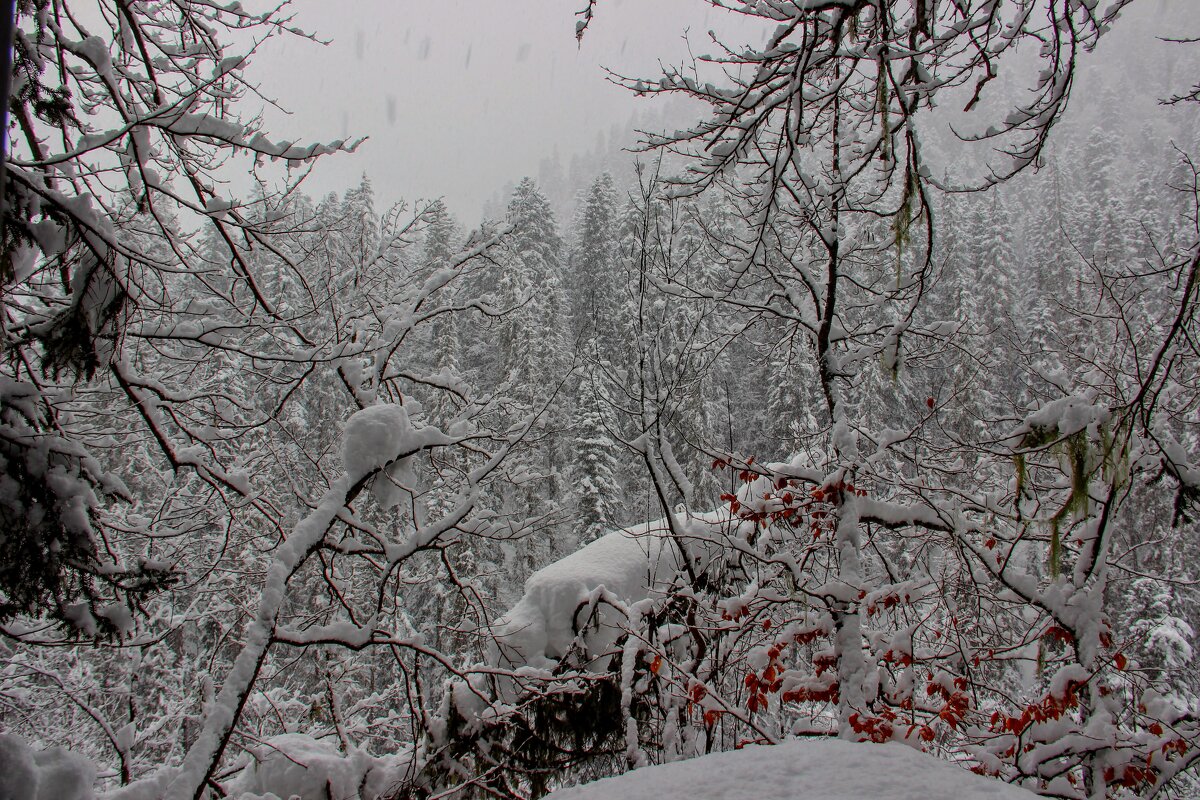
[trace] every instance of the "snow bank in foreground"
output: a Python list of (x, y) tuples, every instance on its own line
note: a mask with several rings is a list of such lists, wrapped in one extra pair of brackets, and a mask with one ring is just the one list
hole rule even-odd
[(19, 737), (11, 735), (0, 735), (0, 800), (90, 800), (94, 797), (93, 787), (96, 776), (95, 766), (85, 757), (60, 747), (43, 750), (35, 750)]
[(344, 755), (335, 743), (300, 734), (284, 734), (267, 739), (257, 748), (260, 752), (255, 759), (232, 784), (232, 796), (244, 800), (268, 800), (275, 797), (323, 798), (329, 796), (338, 800), (375, 800), (386, 795), (400, 783), (408, 765), (404, 754), (391, 759), (372, 757), (360, 751)]
[[(659, 579), (669, 579), (676, 569), (678, 556), (668, 535), (665, 522), (658, 521), (604, 535), (572, 554), (536, 572), (525, 582), (523, 598), (496, 623), (498, 662), (502, 665), (550, 668), (567, 653), (575, 639), (577, 625), (582, 628), (588, 619), (576, 619), (580, 607), (604, 593), (627, 604), (646, 598)], [(591, 653), (602, 653), (615, 642), (622, 615), (608, 606), (598, 609), (599, 625), (590, 626), (586, 632), (586, 643)]]
[(791, 800), (1030, 800), (1036, 796), (1029, 791), (972, 773), (899, 744), (855, 744), (838, 740), (789, 741), (775, 746), (751, 746), (739, 751), (717, 753), (686, 761), (639, 769), (616, 777), (553, 792), (545, 800), (758, 800), (765, 798), (787, 798)]

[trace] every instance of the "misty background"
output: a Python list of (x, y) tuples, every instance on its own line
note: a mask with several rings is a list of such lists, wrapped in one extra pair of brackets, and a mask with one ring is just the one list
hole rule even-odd
[[(901, 742), (1051, 797), (1200, 797), (1200, 354), (1200, 95), (1164, 102), (1196, 85), (1200, 36), (1200, 0), (1140, 0), (1102, 37), (1094, 0), (897, 0), (895, 22), (881, 25), (876, 3), (858, 0), (845, 29), (796, 0), (791, 40), (765, 48), (785, 1), (600, 0), (582, 43), (575, 36), (582, 0), (288, 0), (258, 27), (237, 3), (56, 0), (58, 19), (32, 0), (18, 4), (18, 70), (1, 270), (7, 319), (0, 377), (0, 567), (0, 652), (0, 798), (29, 796), (28, 781), (74, 781), (54, 799), (163, 800), (167, 797), (536, 800), (557, 787), (792, 734)], [(766, 121), (746, 142), (737, 123), (638, 154), (639, 136), (743, 115)], [(723, 45), (770, 89), (738, 94), (703, 61)], [(1035, 120), (1036, 167), (1004, 180), (1004, 151), (1031, 133), (1011, 120)], [(683, 64), (668, 94), (641, 98), (613, 74), (652, 80)], [(1069, 20), (1032, 20), (1005, 52), (1005, 22), (1033, 9), (1066, 12)], [(672, 180), (686, 169), (703, 192), (681, 192)], [(893, 775), (871, 772), (886, 799)]]
[(508, 202), (500, 187), (551, 168), (556, 155), (566, 169), (572, 155), (633, 145), (634, 140), (612, 142), (634, 116), (661, 127), (665, 114), (675, 126), (701, 116), (700, 104), (640, 98), (609, 80), (605, 67), (626, 75), (655, 77), (661, 63), (676, 63), (689, 58), (688, 36), (699, 54), (712, 50), (709, 29), (732, 40), (763, 37), (761, 26), (749, 26), (740, 17), (691, 0), (656, 0), (650, 4), (623, 0), (602, 4), (581, 43), (575, 38), (576, 12), (584, 3), (547, 0), (413, 2), (409, 0), (356, 0), (346, 4), (301, 0), (293, 4), (295, 24), (329, 43), (324, 45), (290, 36), (273, 38), (252, 60), (254, 72), (279, 107), (265, 110), (266, 128), (278, 136), (303, 137), (306, 141), (368, 137), (353, 156), (323, 160), (305, 186), (312, 196), (345, 189), (367, 173), (383, 201), (443, 196), (464, 223), (476, 222), (490, 199)]
[[(316, 39), (277, 35), (265, 42), (251, 60), (269, 103), (262, 110), (267, 131), (307, 142), (366, 137), (353, 155), (319, 160), (304, 187), (312, 197), (342, 191), (368, 175), (382, 203), (442, 197), (464, 225), (501, 216), (514, 186), (523, 176), (535, 177), (561, 214), (575, 199), (559, 194), (609, 168), (621, 184), (629, 183), (633, 172), (613, 168), (622, 150), (636, 150), (639, 130), (674, 130), (704, 117), (703, 105), (680, 97), (638, 96), (614, 82), (611, 74), (656, 79), (663, 64), (676, 65), (715, 51), (713, 33), (725, 45), (760, 44), (769, 31), (758, 22), (695, 0), (615, 1), (601, 4), (581, 43), (574, 31), (583, 2), (544, 0), (416, 2), (412, 0), (357, 0), (344, 4), (297, 0), (290, 4), (295, 25)], [(1111, 114), (1118, 83), (1137, 88), (1124, 96), (1123, 121), (1183, 112), (1160, 107), (1158, 99), (1177, 89), (1195, 61), (1190, 50), (1164, 40), (1182, 35), (1200, 10), (1191, 0), (1161, 0), (1134, 6), (1100, 45), (1096, 56), (1084, 60), (1065, 123), (1125, 129)], [(966, 144), (949, 132), (974, 133), (960, 107), (970, 93), (962, 86), (940, 115), (925, 115), (940, 122), (930, 134), (947, 175), (956, 159), (970, 152), (972, 160), (986, 160), (993, 143)], [(1024, 75), (1010, 64), (984, 95), (984, 104), (1005, 103), (1032, 80), (1036, 54), (1027, 51), (1029, 71)]]

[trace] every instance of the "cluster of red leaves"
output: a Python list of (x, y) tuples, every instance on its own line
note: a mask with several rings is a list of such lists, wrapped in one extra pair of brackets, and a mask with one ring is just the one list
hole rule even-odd
[(902, 595), (896, 592), (890, 592), (882, 597), (872, 600), (867, 607), (867, 614), (873, 616), (881, 610), (889, 610), (903, 603), (906, 604), (911, 602), (911, 597), (907, 592)]
[(1157, 779), (1157, 771), (1150, 767), (1146, 767), (1130, 764), (1126, 764), (1119, 773), (1114, 767), (1106, 767), (1103, 773), (1104, 781), (1108, 784), (1115, 783), (1130, 789), (1136, 790), (1140, 788), (1153, 786)]
[[(865, 496), (867, 492), (848, 482), (840, 481), (811, 489), (806, 497), (802, 491), (796, 491), (801, 485), (798, 480), (779, 476), (774, 481), (772, 490), (765, 492), (761, 498), (762, 502), (748, 506), (733, 493), (725, 493), (720, 496), (721, 501), (729, 504), (731, 513), (739, 518), (764, 527), (772, 523), (787, 522), (798, 527), (802, 518), (808, 518), (814, 538), (818, 538), (832, 527), (832, 515), (831, 508), (841, 504), (847, 494)], [(736, 474), (743, 483), (749, 483), (765, 476), (753, 468), (754, 458), (750, 456)], [(733, 467), (731, 461), (718, 457), (712, 462), (713, 469), (723, 469)]]
[(814, 671), (817, 676), (821, 675), (826, 671), (836, 666), (836, 655), (832, 653), (827, 652), (815, 654), (812, 660)]
[(846, 495), (866, 496), (866, 490), (857, 488), (852, 484), (843, 480), (814, 489), (811, 493), (814, 500), (819, 501), (827, 501), (838, 506)]
[[(1191, 749), (1187, 741), (1181, 738), (1174, 738), (1163, 743), (1160, 748), (1164, 755), (1173, 752), (1179, 755), (1184, 755)], [(1148, 727), (1150, 732), (1156, 735), (1161, 735), (1163, 731), (1162, 727), (1159, 723), (1155, 723)]]
[[(884, 743), (895, 738), (896, 725), (898, 720), (898, 715), (889, 709), (885, 709), (877, 716), (863, 716), (856, 713), (851, 714), (848, 721), (855, 733), (859, 735), (859, 741), (870, 741), (876, 743)], [(934, 730), (928, 725), (909, 724), (906, 736), (912, 736), (915, 732), (923, 742), (931, 742), (935, 736)]]
[[(785, 667), (779, 662), (784, 648), (790, 644), (805, 645), (830, 632), (820, 627), (799, 630), (776, 642), (767, 650), (768, 662), (761, 672), (750, 671), (744, 678), (744, 684), (748, 691), (747, 707), (752, 713), (767, 708), (769, 695), (779, 693), (783, 685), (782, 675)], [(823, 702), (836, 703), (839, 698), (839, 687), (835, 681), (822, 688), (796, 687), (782, 693), (781, 698), (782, 702)], [(829, 653), (816, 655), (813, 660), (815, 673), (819, 676), (837, 663), (835, 657)]]
[[(776, 483), (776, 492), (768, 491), (763, 494), (760, 508), (747, 507), (734, 493), (723, 493), (719, 499), (728, 503), (732, 514), (743, 520), (765, 527), (772, 523), (785, 522), (798, 527), (802, 517), (807, 516), (813, 529), (814, 536), (819, 537), (822, 529), (830, 526), (832, 519), (829, 509), (815, 507), (816, 501), (810, 498), (804, 498), (790, 491), (778, 491), (792, 484), (788, 479), (779, 479)], [(814, 489), (812, 493), (820, 493), (821, 489)]]
[[(1068, 681), (1060, 696), (1051, 695), (1025, 707), (1020, 715), (1012, 716), (997, 712), (991, 715), (991, 731), (1021, 736), (1035, 723), (1057, 720), (1081, 705), (1080, 691), (1086, 684), (1082, 681)], [(1167, 758), (1186, 755), (1194, 749), (1185, 739), (1177, 736), (1161, 742), (1144, 754), (1144, 763), (1138, 762), (1106, 767), (1103, 772), (1103, 782), (1138, 792), (1156, 787), (1161, 776), (1160, 770), (1153, 765), (1159, 752)], [(1165, 732), (1164, 726), (1156, 721), (1146, 726), (1146, 732), (1160, 738)], [(1014, 744), (999, 754), (1002, 759), (1012, 759), (1018, 756), (1018, 743)], [(1060, 634), (1053, 627), (1047, 634), (1060, 641), (1071, 641)], [(981, 774), (996, 774), (981, 766), (976, 766), (971, 769)], [(1036, 745), (1028, 741), (1020, 751), (1026, 753), (1032, 751)], [(1124, 657), (1118, 652), (1119, 668), (1124, 668)], [(1074, 775), (1067, 775), (1073, 785), (1079, 781)], [(1101, 694), (1107, 694), (1106, 687), (1099, 686)]]
[(722, 611), (721, 619), (728, 622), (730, 621), (737, 622), (751, 614), (750, 608), (746, 605), (738, 605), (738, 606)]
[[(755, 456), (749, 456), (744, 463), (744, 467), (738, 470), (738, 478), (744, 483), (749, 483), (755, 480), (763, 474), (758, 471), (754, 468)], [(733, 465), (731, 460), (722, 458), (716, 458), (712, 463), (712, 469), (714, 470), (730, 468)]]
[[(1155, 751), (1145, 754), (1145, 764), (1129, 764), (1119, 767), (1106, 767), (1103, 774), (1104, 781), (1109, 784), (1117, 784), (1136, 791), (1156, 786), (1160, 777), (1160, 771), (1153, 766)], [(1184, 738), (1174, 737), (1161, 743), (1157, 749), (1165, 756), (1185, 756), (1194, 749)], [(1164, 732), (1162, 724), (1155, 722), (1147, 727), (1148, 732), (1156, 736), (1162, 736)]]
[(1078, 690), (1085, 684), (1069, 680), (1061, 696), (1050, 695), (1038, 702), (1026, 706), (1019, 716), (1010, 716), (997, 711), (991, 715), (991, 727), (993, 731), (1021, 735), (1031, 724), (1060, 719), (1066, 712), (1079, 706)]
[(1044, 641), (1051, 642), (1060, 642), (1064, 644), (1069, 645), (1074, 642), (1074, 636), (1067, 630), (1057, 625), (1050, 625), (1042, 636)]
[[(782, 681), (778, 676), (782, 670), (777, 666), (777, 654), (760, 675), (752, 671), (745, 676), (744, 683), (749, 692), (748, 709), (753, 712), (767, 706), (767, 693), (776, 693), (781, 689)], [(778, 653), (773, 647), (771, 652)]]
[(889, 741), (893, 738), (894, 729), (892, 723), (881, 717), (865, 717), (855, 713), (849, 717), (849, 722), (855, 733), (859, 735), (859, 741), (869, 741), (877, 743), (883, 743)]
[(706, 725), (710, 728), (716, 725), (723, 713), (720, 709), (702, 707), (701, 703), (708, 694), (707, 687), (702, 683), (693, 681), (688, 690), (688, 695), (687, 713), (700, 712)]
[(913, 657), (910, 653), (904, 652), (897, 652), (893, 649), (889, 649), (882, 655), (882, 659), (885, 663), (894, 664), (903, 667), (911, 666), (914, 662)]
[(824, 688), (812, 688), (798, 687), (783, 693), (780, 698), (785, 702), (804, 702), (838, 704), (840, 697), (840, 685), (835, 681)]
[[(1135, 790), (1154, 787), (1160, 778), (1159, 770), (1152, 766), (1155, 754), (1153, 750), (1145, 755), (1145, 764), (1127, 764), (1122, 767), (1106, 767), (1103, 774), (1105, 782), (1111, 784), (1115, 783), (1127, 788)], [(1183, 756), (1193, 749), (1185, 739), (1176, 737), (1163, 742), (1158, 748), (1164, 756), (1178, 755)], [(1152, 735), (1161, 736), (1165, 731), (1160, 723), (1154, 722), (1146, 728)]]
[(940, 695), (944, 704), (937, 714), (938, 718), (947, 723), (952, 729), (956, 729), (963, 722), (970, 707), (970, 698), (966, 693), (967, 683), (964, 677), (955, 677), (953, 681), (953, 691), (937, 683), (930, 683), (926, 688), (926, 694), (931, 697)]

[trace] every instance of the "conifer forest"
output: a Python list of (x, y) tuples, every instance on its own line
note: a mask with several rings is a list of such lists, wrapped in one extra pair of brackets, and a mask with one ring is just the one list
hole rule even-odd
[[(263, 42), (322, 38), (289, 3), (212, 0), (4, 0), (6, 138), (0, 177), (0, 800), (507, 800), (631, 798), (1200, 798), (1200, 5), (1190, 0), (691, 0), (739, 26), (731, 36), (689, 30), (690, 56), (647, 73), (607, 73), (646, 112), (604, 123), (618, 133), (496, 186), (477, 221), (445, 199), (419, 199), (357, 165), (360, 138), (325, 139), (256, 113), (287, 76), (255, 67)], [(583, 48), (619, 0), (574, 0), (562, 12)], [(328, 161), (356, 175), (335, 192), (310, 191), (309, 172)], [(395, 15), (419, 15), (424, 3), (397, 0)]]

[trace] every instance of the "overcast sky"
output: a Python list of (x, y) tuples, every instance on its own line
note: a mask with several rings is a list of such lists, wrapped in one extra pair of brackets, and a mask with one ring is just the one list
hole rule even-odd
[(481, 205), (506, 182), (537, 171), (539, 161), (557, 150), (564, 160), (593, 146), (598, 135), (654, 100), (640, 99), (607, 81), (602, 66), (647, 77), (658, 74), (658, 58), (678, 62), (688, 55), (682, 32), (689, 27), (698, 54), (711, 51), (708, 29), (728, 30), (737, 20), (699, 0), (603, 0), (581, 47), (574, 36), (578, 0), (295, 0), (296, 24), (331, 41), (326, 47), (289, 36), (268, 44), (251, 64), (250, 73), (292, 116), (267, 113), (267, 128), (274, 138), (330, 139), (345, 136), (369, 136), (355, 155), (330, 157), (318, 167), (307, 188), (310, 195), (342, 190), (368, 173), (382, 202), (444, 196), (465, 223), (476, 222)]
[[(265, 127), (274, 139), (330, 140), (345, 137), (369, 137), (356, 154), (323, 158), (305, 189), (313, 196), (354, 186), (365, 172), (373, 182), (379, 203), (445, 196), (462, 223), (475, 224), (483, 204), (509, 182), (538, 172), (539, 162), (557, 151), (563, 162), (594, 147), (599, 136), (657, 101), (638, 97), (608, 81), (603, 66), (631, 75), (653, 77), (660, 74), (659, 61), (678, 63), (687, 58), (689, 40), (696, 55), (714, 51), (708, 31), (714, 28), (728, 44), (761, 43), (768, 28), (714, 8), (704, 0), (600, 0), (593, 24), (579, 47), (573, 33), (582, 0), (292, 0), (296, 24), (330, 42), (324, 46), (295, 37), (282, 37), (267, 43), (252, 61), (248, 72), (291, 116), (268, 110)], [(1180, 21), (1200, 22), (1200, 0), (1162, 0), (1137, 5), (1143, 24), (1118, 26), (1108, 45), (1083, 63), (1130, 67), (1144, 49), (1165, 46), (1154, 37), (1174, 33)], [(1083, 111), (1107, 81), (1089, 69), (1077, 85), (1073, 105)], [(1151, 99), (1166, 91), (1165, 76), (1144, 77)]]

